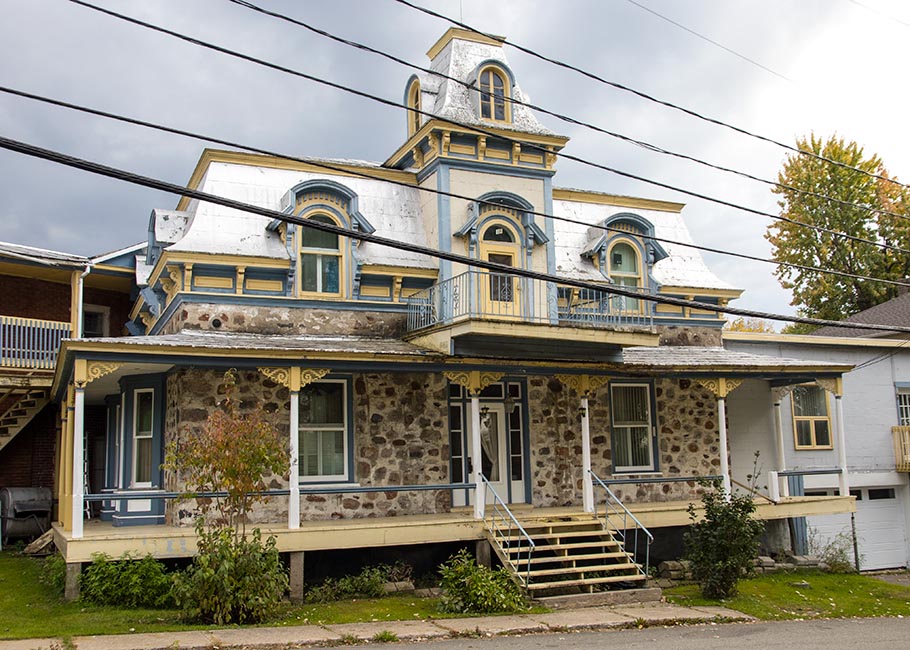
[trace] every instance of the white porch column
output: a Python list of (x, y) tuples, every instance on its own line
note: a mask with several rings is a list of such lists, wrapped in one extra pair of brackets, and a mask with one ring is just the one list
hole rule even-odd
[(849, 496), (850, 489), (847, 460), (844, 418), (842, 396), (842, 379), (838, 378), (836, 382), (838, 390), (835, 395), (835, 407), (837, 422), (836, 430), (837, 442), (839, 452), (838, 456), (841, 473), (839, 477), (839, 486), (840, 496)]
[(720, 468), (723, 478), (723, 484), (726, 500), (730, 501), (732, 488), (729, 469), (728, 454), (728, 446), (726, 420), (726, 414), (725, 397), (718, 396), (717, 399), (719, 437)]
[(585, 393), (581, 400), (581, 416), (583, 467), (583, 508), (585, 512), (594, 513), (593, 481), (591, 474), (592, 467), (591, 460), (591, 444), (589, 418), (589, 402), (587, 393)]
[(470, 391), (471, 405), (471, 460), (473, 481), (475, 485), (474, 514), (474, 519), (483, 519), (485, 512), (485, 492), (482, 479), (481, 444), (480, 429), (480, 414), (479, 391)]
[[(785, 444), (783, 430), (782, 410), (781, 401), (783, 397), (783, 391), (774, 391), (774, 402), (773, 407), (774, 415), (775, 437), (776, 471), (778, 472), (786, 470), (785, 449)], [(789, 484), (786, 477), (778, 477), (778, 482), (777, 489), (779, 494), (785, 497), (789, 497)]]
[(288, 529), (298, 529), (300, 524), (300, 498), (299, 475), (299, 371), (296, 388), (293, 383), (289, 395), (290, 402), (289, 421), (289, 440), (290, 460), (289, 483), (288, 522)]
[(84, 468), (85, 457), (84, 432), (84, 394), (85, 386), (84, 382), (77, 382), (75, 386), (74, 407), (73, 417), (74, 421), (74, 430), (72, 464), (72, 539), (79, 539), (83, 538), (84, 508), (84, 483), (85, 479)]

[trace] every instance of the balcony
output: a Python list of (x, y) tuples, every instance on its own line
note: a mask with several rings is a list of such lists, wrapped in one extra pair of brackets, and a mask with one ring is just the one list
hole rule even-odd
[(70, 324), (66, 322), (51, 321), (0, 315), (0, 368), (8, 369), (41, 370), (53, 370), (56, 363), (57, 353), (62, 340), (70, 336)]
[(644, 299), (650, 294), (643, 290), (640, 298), (619, 296), (606, 289), (581, 289), (529, 278), (477, 270), (469, 270), (414, 294), (408, 300), (408, 339), (447, 353), (509, 355), (509, 346), (514, 345), (514, 352), (533, 357), (536, 349), (540, 357), (551, 357), (556, 350), (561, 358), (590, 358), (591, 353), (610, 348), (613, 357), (625, 345), (656, 345), (658, 336), (654, 332), (650, 306)]
[(910, 472), (910, 426), (893, 426), (892, 430), (894, 445), (896, 465), (896, 471), (901, 472)]

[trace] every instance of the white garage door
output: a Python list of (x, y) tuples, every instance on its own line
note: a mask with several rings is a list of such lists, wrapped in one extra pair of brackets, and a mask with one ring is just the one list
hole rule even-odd
[[(909, 547), (903, 506), (900, 491), (893, 488), (863, 488), (851, 490), (851, 494), (857, 497), (856, 527), (862, 570), (886, 569), (908, 566)], [(825, 543), (831, 540), (840, 532), (850, 536), (850, 518), (848, 514), (807, 517), (811, 537), (815, 536), (817, 542)], [(818, 493), (807, 490), (808, 495)]]

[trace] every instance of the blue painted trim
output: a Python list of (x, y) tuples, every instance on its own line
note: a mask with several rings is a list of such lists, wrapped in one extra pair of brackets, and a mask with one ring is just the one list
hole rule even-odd
[[(496, 68), (502, 72), (507, 76), (510, 85), (509, 92), (510, 98), (514, 89), (515, 83), (515, 78), (513, 73), (509, 66), (502, 59), (487, 58), (477, 64), (469, 77), (469, 82), (479, 88), (478, 78), (480, 73), (483, 68), (488, 67)], [(469, 91), (475, 93), (479, 93), (479, 90), (475, 91)]]
[[(439, 165), (437, 172), (437, 188), (441, 193), (437, 195), (438, 248), (443, 251), (451, 252), (452, 248), (451, 205), (450, 197), (446, 193), (450, 192), (450, 173), (448, 165)], [(449, 279), (452, 274), (452, 265), (451, 261), (439, 259), (439, 281)]]
[[(405, 85), (402, 101), (403, 106), (407, 107), (410, 93), (411, 92), (412, 84), (416, 81), (420, 89), (420, 93), (422, 94), (423, 90), (420, 78), (417, 74), (412, 74), (408, 79)], [(423, 119), (423, 115), (418, 115), (418, 119)]]
[[(334, 180), (326, 179), (310, 179), (297, 184), (288, 191), (281, 202), (286, 204), (284, 212), (293, 213), (296, 206), (297, 197), (302, 193), (321, 190), (339, 195), (348, 202), (348, 211), (351, 222), (350, 227), (355, 230), (371, 234), (376, 230), (358, 209), (358, 194), (346, 186)], [(306, 212), (310, 211), (309, 207)]]
[(538, 179), (551, 177), (555, 174), (555, 170), (550, 169), (519, 166), (513, 166), (507, 163), (495, 164), (495, 163), (437, 157), (417, 173), (418, 184), (432, 173), (437, 172), (439, 168), (447, 167), (457, 169), (524, 178)]

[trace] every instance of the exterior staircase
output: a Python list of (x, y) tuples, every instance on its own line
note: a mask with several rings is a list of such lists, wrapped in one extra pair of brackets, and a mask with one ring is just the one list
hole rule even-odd
[(0, 396), (0, 449), (6, 446), (44, 407), (50, 401), (46, 390), (29, 390), (10, 392)]
[(506, 525), (496, 525), (495, 521), (488, 520), (487, 534), (492, 547), (504, 566), (512, 571), (516, 579), (532, 597), (592, 593), (598, 590), (637, 587), (643, 587), (647, 579), (646, 573), (615, 535), (604, 526), (602, 518), (585, 514), (575, 514), (559, 517), (537, 517), (516, 515), (517, 519), (511, 521), (503, 520)]

